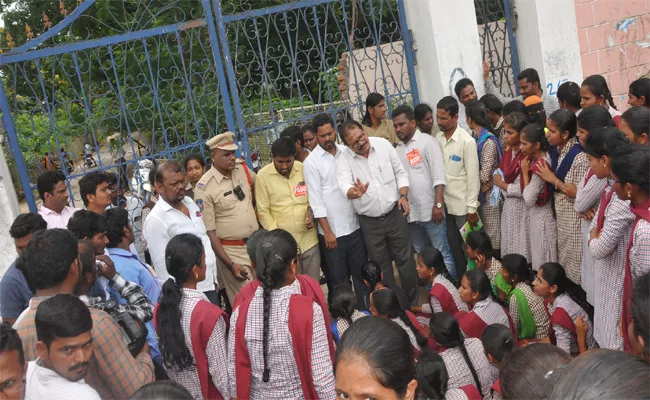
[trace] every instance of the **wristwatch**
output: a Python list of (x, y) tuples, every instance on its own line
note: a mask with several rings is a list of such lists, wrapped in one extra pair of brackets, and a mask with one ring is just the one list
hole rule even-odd
[(440, 203), (436, 203), (435, 206), (436, 208), (441, 209), (442, 207), (442, 203), (438, 202)]
[(400, 194), (400, 198), (404, 198), (408, 200), (408, 195), (406, 194)]

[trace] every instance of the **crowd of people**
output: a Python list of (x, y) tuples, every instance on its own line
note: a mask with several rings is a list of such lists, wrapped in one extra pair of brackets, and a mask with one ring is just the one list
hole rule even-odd
[(456, 97), (443, 97), (436, 105), (398, 106), (388, 115), (386, 99), (376, 92), (368, 95), (363, 119), (335, 121), (329, 113), (317, 114), (307, 126), (288, 126), (271, 145), (272, 162), (256, 172), (235, 156), (239, 148), (231, 131), (209, 139), (210, 165), (198, 154), (152, 166), (148, 178), (152, 194), (143, 208), (140, 233), (119, 201), (121, 179), (103, 171), (88, 172), (78, 183), (84, 209), (70, 208), (67, 182), (62, 172), (46, 171), (36, 181), (42, 205), (38, 213), (20, 214), (10, 229), (19, 257), (8, 269), (0, 283), (0, 398), (15, 399), (334, 399), (531, 399), (650, 398), (650, 78), (638, 79), (629, 85), (629, 110), (619, 113), (603, 76), (589, 76), (580, 84), (565, 82), (554, 97), (544, 92), (536, 70), (527, 68), (517, 77), (521, 97), (505, 98), (491, 82), (488, 64), (483, 67), (487, 94), (479, 99), (473, 81), (462, 78), (455, 86)]

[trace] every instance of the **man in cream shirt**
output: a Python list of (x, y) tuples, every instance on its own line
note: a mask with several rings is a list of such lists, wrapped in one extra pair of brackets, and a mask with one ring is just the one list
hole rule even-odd
[(466, 269), (467, 264), (464, 249), (464, 243), (459, 231), (467, 221), (474, 226), (479, 220), (477, 209), (479, 204), (478, 197), (480, 188), (478, 155), (476, 142), (473, 137), (458, 125), (458, 116), (459, 106), (457, 100), (450, 96), (442, 98), (438, 103), (436, 113), (437, 121), (441, 131), (436, 137), (442, 148), (446, 177), (446, 184), (444, 192), (444, 198), (447, 209), (447, 228), (448, 242), (451, 248), (458, 278), (462, 277)]

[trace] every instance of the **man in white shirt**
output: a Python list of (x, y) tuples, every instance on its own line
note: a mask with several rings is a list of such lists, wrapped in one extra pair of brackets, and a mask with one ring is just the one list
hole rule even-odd
[(475, 225), (479, 219), (477, 212), (478, 204), (478, 196), (480, 188), (478, 155), (476, 142), (473, 137), (458, 125), (458, 102), (451, 95), (443, 98), (438, 102), (436, 112), (438, 124), (441, 130), (436, 138), (440, 144), (442, 149), (446, 175), (446, 184), (444, 192), (444, 197), (447, 208), (447, 230), (448, 242), (452, 250), (457, 276), (461, 277), (465, 271), (467, 263), (464, 251), (464, 242), (459, 232), (466, 222)]
[(441, 148), (437, 140), (431, 136), (421, 133), (416, 127), (416, 122), (413, 108), (403, 105), (393, 109), (392, 119), (396, 134), (401, 141), (395, 149), (408, 175), (410, 186), (409, 190), (411, 210), (409, 217), (409, 226), (415, 251), (420, 252), (424, 247), (432, 246), (439, 250), (443, 256), (445, 264), (451, 275), (457, 278), (453, 258), (447, 239), (445, 215), (443, 205), (444, 199), (443, 194), (446, 183), (446, 179)]
[(470, 132), (469, 126), (467, 125), (466, 118), (465, 106), (472, 101), (478, 100), (478, 95), (476, 91), (475, 87), (471, 79), (467, 78), (462, 78), (455, 84), (454, 89), (457, 96), (458, 100), (461, 104), (458, 114), (459, 115), (458, 124), (463, 129), (468, 132)]
[(37, 335), (36, 349), (38, 356), (36, 360), (28, 363), (26, 378), (27, 382), (26, 393), (26, 400), (49, 399), (57, 400), (72, 399), (100, 399), (98, 393), (83, 380), (94, 353), (93, 339), (91, 333), (93, 326), (93, 322), (90, 311), (83, 301), (71, 294), (59, 294), (45, 300), (39, 304), (35, 317), (35, 324)]
[(322, 268), (326, 278), (330, 299), (334, 288), (341, 284), (348, 284), (352, 278), (358, 305), (362, 303), (368, 290), (361, 276), (361, 267), (368, 259), (366, 248), (353, 204), (339, 188), (337, 177), (337, 162), (348, 149), (336, 143), (336, 133), (334, 121), (328, 113), (322, 113), (313, 118), (313, 127), (318, 145), (307, 158), (304, 163), (304, 175), (309, 195), (309, 203), (318, 225), (318, 237), (323, 263)]
[(48, 229), (58, 228), (62, 229), (66, 229), (68, 221), (77, 209), (69, 206), (69, 195), (65, 175), (60, 171), (45, 171), (37, 178), (37, 187), (39, 195), (43, 203), (39, 213), (47, 223)]
[(343, 124), (342, 133), (343, 140), (351, 150), (344, 153), (337, 162), (338, 183), (341, 190), (351, 200), (359, 216), (359, 221), (370, 259), (378, 263), (382, 270), (384, 283), (395, 284), (392, 265), (393, 260), (400, 275), (401, 285), (411, 304), (415, 305), (417, 301), (417, 278), (413, 250), (407, 220), (410, 210), (408, 199), (409, 184), (408, 175), (391, 143), (382, 138), (373, 137), (369, 138), (357, 121), (348, 121)]
[(185, 179), (181, 166), (176, 162), (170, 161), (162, 164), (157, 168), (155, 178), (156, 191), (159, 195), (159, 199), (147, 217), (144, 230), (146, 239), (154, 267), (160, 280), (164, 282), (170, 277), (167, 271), (165, 259), (165, 250), (170, 239), (178, 234), (187, 233), (193, 234), (200, 238), (204, 247), (206, 268), (206, 279), (197, 284), (197, 289), (205, 293), (212, 303), (218, 304), (218, 297), (214, 287), (217, 278), (216, 257), (202, 219), (202, 215), (200, 210), (193, 200), (185, 195)]

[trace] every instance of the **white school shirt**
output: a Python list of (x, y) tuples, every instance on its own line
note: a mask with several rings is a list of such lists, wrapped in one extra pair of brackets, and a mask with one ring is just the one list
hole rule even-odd
[(75, 382), (71, 382), (54, 371), (40, 365), (40, 358), (28, 363), (26, 378), (25, 400), (39, 400), (43, 399), (54, 400), (83, 399), (84, 400), (101, 400), (100, 396), (92, 387), (85, 383), (84, 379)]
[(358, 179), (364, 184), (369, 183), (368, 189), (361, 198), (352, 200), (355, 209), (359, 215), (370, 217), (378, 217), (386, 214), (394, 208), (399, 196), (399, 189), (409, 186), (408, 175), (401, 162), (392, 144), (386, 139), (375, 137), (369, 137), (370, 147), (369, 155), (367, 159), (351, 151), (345, 152), (337, 162), (337, 176), (340, 189), (347, 196), (348, 191)]
[(170, 239), (177, 235), (184, 233), (192, 233), (201, 239), (204, 248), (206, 261), (206, 279), (197, 284), (197, 290), (204, 292), (215, 290), (215, 283), (217, 278), (216, 257), (211, 245), (199, 208), (191, 198), (186, 196), (183, 201), (189, 212), (190, 217), (175, 209), (161, 197), (159, 199), (149, 214), (145, 223), (145, 234), (154, 269), (156, 270), (159, 279), (164, 282), (170, 277), (167, 271), (165, 260), (165, 250)]
[[(348, 149), (335, 143), (336, 153), (335, 157), (318, 145), (306, 159), (304, 163), (304, 176), (309, 195), (309, 203), (312, 209), (314, 218), (326, 218), (333, 232), (337, 238), (348, 235), (359, 229), (358, 219), (353, 204), (341, 190), (338, 184), (337, 175), (337, 162)], [(317, 223), (319, 234), (324, 235), (322, 227)]]

